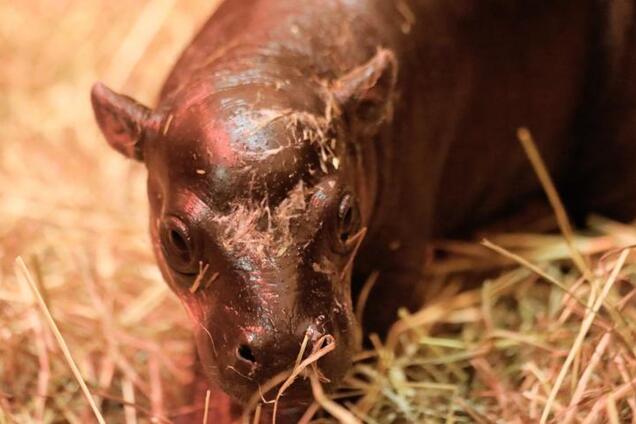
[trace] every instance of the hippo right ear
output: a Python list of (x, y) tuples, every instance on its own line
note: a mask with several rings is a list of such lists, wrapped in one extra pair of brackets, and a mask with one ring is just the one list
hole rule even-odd
[(151, 110), (129, 97), (116, 93), (98, 81), (91, 90), (91, 99), (94, 112), (97, 122), (108, 143), (115, 149), (127, 157), (143, 161), (143, 143), (151, 124)]
[(391, 50), (380, 48), (369, 61), (351, 70), (343, 76), (336, 80), (331, 89), (332, 94), (337, 103), (338, 107), (353, 124), (366, 132), (374, 132), (384, 121), (392, 119), (394, 97), (398, 66), (396, 56)]

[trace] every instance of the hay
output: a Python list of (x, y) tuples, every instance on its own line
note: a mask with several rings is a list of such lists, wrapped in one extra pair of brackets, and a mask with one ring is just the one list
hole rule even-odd
[[(630, 422), (635, 412), (634, 344), (630, 342), (634, 335), (633, 285), (636, 257), (627, 250), (622, 249), (603, 256), (595, 254), (594, 240), (603, 240), (607, 236), (613, 237), (618, 247), (636, 242), (636, 230), (597, 218), (591, 221), (595, 236), (588, 236), (590, 249), (581, 251), (582, 256), (592, 260), (594, 278), (603, 282), (592, 307), (577, 299), (586, 299), (594, 290), (594, 286), (583, 280), (566, 253), (537, 261), (536, 269), (512, 266), (493, 279), (486, 280), (479, 290), (466, 292), (438, 291), (437, 298), (415, 314), (406, 314), (393, 328), (385, 345), (365, 355), (346, 379), (342, 392), (358, 390), (365, 394), (362, 398), (355, 396), (349, 408), (368, 422), (392, 422), (399, 419), (414, 422), (538, 422), (542, 415), (550, 422), (597, 422), (592, 418), (617, 414), (620, 422)], [(551, 250), (564, 243), (546, 235), (523, 235), (530, 241)], [(460, 277), (443, 273), (441, 281), (451, 287)], [(530, 250), (517, 255), (509, 254), (511, 258), (525, 257), (524, 262), (536, 262)], [(488, 245), (507, 253), (507, 246)], [(467, 260), (484, 261), (480, 254)], [(615, 319), (612, 309), (619, 312), (620, 320)], [(433, 265), (430, 273), (439, 278)]]
[[(152, 258), (148, 236), (143, 166), (117, 158), (97, 132), (87, 99), (91, 82), (99, 78), (150, 104), (174, 58), (209, 12), (210, 2), (157, 0), (120, 2), (66, 0), (57, 3), (27, 0), (0, 5), (0, 161), (0, 368), (0, 422), (87, 422), (95, 417), (83, 393), (90, 392), (105, 422), (167, 422), (196, 408), (207, 413), (213, 403), (192, 404), (187, 388), (192, 384), (195, 357), (188, 318), (163, 283)], [(631, 422), (636, 414), (636, 305), (636, 256), (624, 247), (636, 244), (636, 228), (593, 216), (585, 233), (573, 233), (560, 212), (556, 213), (567, 236), (531, 234), (492, 235), (483, 247), (476, 243), (445, 242), (437, 245), (446, 257), (427, 266), (427, 306), (412, 315), (404, 311), (386, 340), (371, 337), (375, 349), (361, 352), (339, 391), (329, 396), (322, 392), (316, 368), (306, 368), (316, 399), (301, 421), (331, 422), (330, 413), (347, 422), (520, 422)], [(88, 390), (82, 391), (47, 320), (14, 270), (16, 257), (23, 256), (37, 288), (60, 332)], [(473, 291), (459, 290), (469, 274), (486, 270), (494, 275)], [(290, 379), (289, 373), (280, 376), (271, 389)], [(252, 406), (257, 415), (261, 410), (257, 393)]]
[[(171, 417), (188, 411), (185, 387), (192, 381), (194, 356), (190, 325), (180, 306), (161, 280), (149, 247), (144, 169), (141, 165), (123, 160), (108, 149), (95, 126), (89, 100), (90, 85), (98, 79), (111, 83), (150, 104), (175, 56), (209, 12), (210, 2), (182, 1), (173, 9), (167, 1), (93, 2), (27, 0), (18, 2), (4, 2), (0, 7), (0, 53), (3, 65), (0, 69), (0, 111), (0, 250), (0, 422), (84, 422), (94, 417), (29, 290), (21, 284), (13, 270), (16, 257), (22, 255), (78, 367), (106, 422), (148, 421), (150, 415), (166, 423)], [(125, 76), (113, 61), (120, 46), (140, 60), (130, 65), (131, 72)], [(168, 17), (157, 22), (147, 19), (160, 16)], [(150, 42), (147, 35), (157, 30)]]

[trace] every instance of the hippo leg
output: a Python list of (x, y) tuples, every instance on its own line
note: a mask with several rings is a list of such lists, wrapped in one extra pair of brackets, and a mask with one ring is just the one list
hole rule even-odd
[(372, 249), (378, 254), (371, 257), (362, 257), (355, 270), (352, 282), (352, 296), (356, 305), (362, 289), (368, 281), (372, 273), (377, 272), (378, 274), (365, 303), (362, 324), (365, 337), (372, 333), (376, 333), (383, 337), (398, 317), (398, 310), (404, 307), (413, 312), (421, 308), (424, 299), (421, 288), (424, 283), (422, 273), (423, 266), (426, 254), (426, 245), (418, 243), (412, 246), (388, 246), (382, 242), (382, 248)]

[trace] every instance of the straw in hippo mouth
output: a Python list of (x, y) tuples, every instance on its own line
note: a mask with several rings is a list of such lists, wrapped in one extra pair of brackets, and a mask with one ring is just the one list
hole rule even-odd
[[(248, 418), (253, 413), (260, 414), (261, 403), (267, 405), (271, 405), (272, 422), (275, 422), (279, 413), (286, 415), (293, 413), (303, 413), (308, 404), (299, 406), (297, 402), (308, 398), (306, 391), (310, 387), (302, 388), (297, 392), (290, 390), (299, 377), (309, 378), (311, 382), (311, 389), (315, 392), (321, 381), (328, 382), (330, 381), (320, 372), (318, 362), (321, 358), (333, 351), (336, 347), (335, 339), (330, 335), (324, 335), (311, 341), (311, 330), (307, 330), (294, 365), (291, 369), (280, 373), (261, 385), (248, 402), (244, 412), (244, 418)], [(289, 395), (286, 400), (285, 405), (281, 408), (281, 398), (285, 395)], [(274, 399), (266, 400), (267, 393), (276, 393)], [(308, 349), (309, 343), (313, 343), (309, 351)]]

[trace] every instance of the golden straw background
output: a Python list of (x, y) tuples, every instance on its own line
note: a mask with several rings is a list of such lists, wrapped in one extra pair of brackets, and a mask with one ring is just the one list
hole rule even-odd
[(98, 79), (151, 105), (177, 56), (211, 12), (215, 2), (199, 0), (102, 1), (56, 0), (0, 1), (0, 321), (0, 422), (62, 421), (85, 422), (93, 417), (26, 285), (15, 278), (14, 261), (21, 254), (33, 274), (83, 374), (110, 422), (131, 422), (135, 409), (123, 410), (121, 399), (141, 404), (160, 417), (185, 402), (183, 386), (189, 384), (193, 355), (188, 323), (182, 309), (163, 283), (154, 263), (147, 233), (147, 202), (145, 196), (145, 171), (141, 164), (125, 160), (109, 148), (94, 123), (89, 97), (90, 85)]
[[(151, 106), (174, 61), (217, 2), (200, 0), (18, 0), (0, 2), (0, 423), (88, 423), (101, 413), (106, 423), (169, 422), (203, 405), (190, 399), (195, 357), (187, 316), (161, 279), (149, 248), (144, 165), (123, 159), (108, 147), (94, 123), (88, 93), (96, 79)], [(590, 216), (589, 229), (572, 233), (528, 132), (520, 131), (520, 138), (551, 202), (561, 231), (548, 234), (489, 234), (485, 243), (441, 241), (423, 267), (424, 309), (410, 315), (403, 311), (386, 339), (370, 336), (374, 348), (359, 354), (341, 389), (332, 395), (323, 394), (317, 376), (295, 368), (297, 378), (309, 378), (316, 398), (303, 419), (321, 422), (372, 423), (636, 423), (636, 255), (628, 247), (636, 244), (636, 227)], [(100, 412), (94, 415), (47, 320), (31, 292), (31, 280), (55, 321)], [(259, 412), (258, 396), (250, 407)]]

